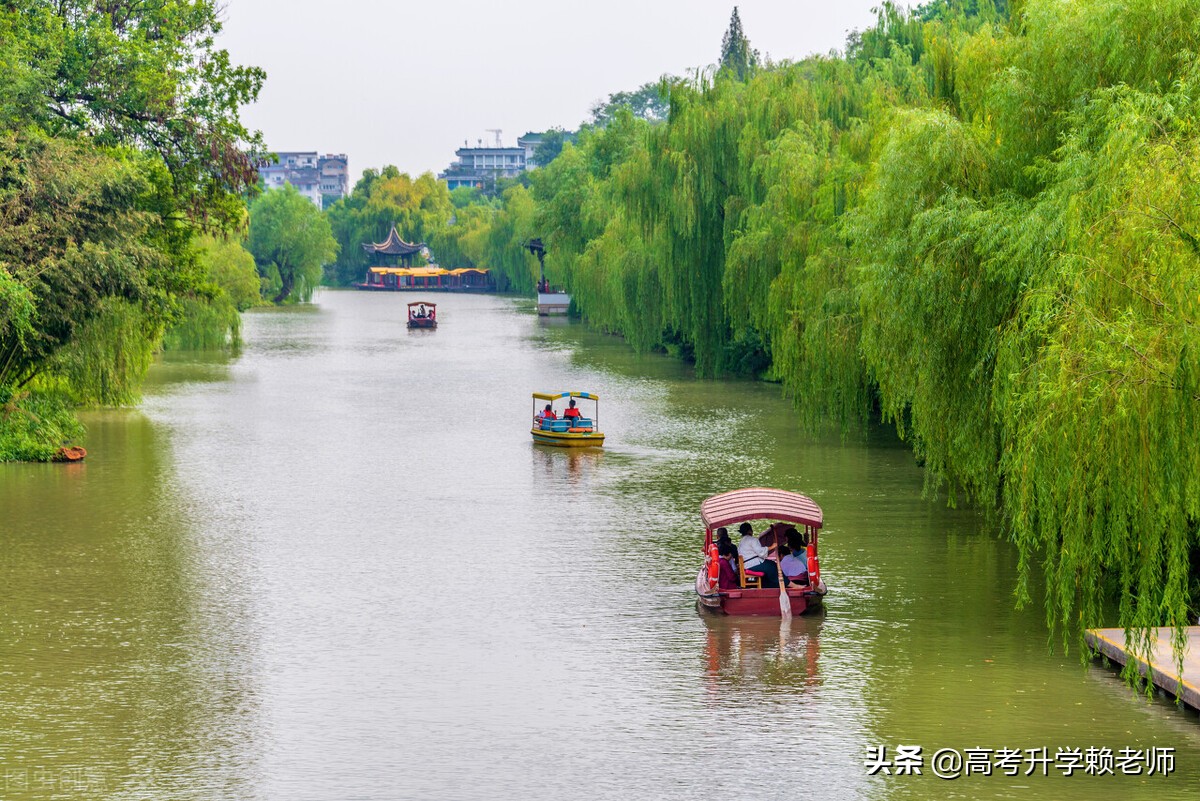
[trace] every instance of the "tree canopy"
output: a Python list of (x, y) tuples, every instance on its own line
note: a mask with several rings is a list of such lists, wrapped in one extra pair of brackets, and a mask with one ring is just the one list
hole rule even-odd
[(638, 349), (665, 349), (694, 360), (698, 372), (755, 371), (780, 382), (808, 424), (831, 418), (848, 427), (875, 414), (892, 423), (920, 457), (931, 493), (985, 507), (1019, 551), (1018, 599), (1032, 600), (1038, 574), (1049, 623), (1067, 632), (1109, 621), (1131, 626), (1184, 625), (1200, 608), (1200, 427), (1200, 250), (1195, 99), (1200, 70), (1200, 8), (1188, 0), (938, 1), (910, 11), (883, 3), (874, 26), (850, 36), (845, 53), (739, 71), (754, 64), (735, 9), (718, 70), (671, 85), (667, 121), (655, 126), (620, 108), (531, 177), (531, 192), (507, 195), (479, 240), (514, 249), (505, 261), (486, 248), (490, 266), (524, 287), (531, 267), (515, 248), (524, 232), (544, 238), (551, 279), (570, 288), (574, 305), (591, 324), (624, 336)]
[[(401, 237), (410, 242), (430, 242), (435, 233), (445, 229), (456, 212), (447, 185), (427, 172), (414, 179), (391, 165), (380, 171), (366, 169), (349, 196), (328, 208), (326, 215), (339, 247), (338, 255), (327, 276), (329, 282), (339, 286), (363, 280), (370, 259), (360, 246), (368, 242), (383, 242), (393, 225)], [(441, 258), (436, 248), (433, 256)]]
[(623, 91), (610, 94), (606, 100), (595, 103), (590, 111), (590, 124), (602, 126), (609, 124), (613, 120), (620, 109), (626, 108), (636, 117), (653, 122), (663, 121), (667, 118), (669, 90), (671, 84), (679, 80), (665, 75), (661, 80), (647, 83), (632, 91)]
[[(0, 7), (0, 226), (0, 397), (16, 398), (41, 377), (67, 383), (77, 401), (112, 403), (134, 398), (141, 374), (166, 325), (178, 316), (183, 298), (205, 296), (205, 279), (192, 243), (198, 231), (236, 228), (244, 217), (243, 195), (255, 182), (254, 156), (261, 142), (240, 123), (238, 108), (255, 100), (264, 76), (259, 69), (235, 66), (213, 40), (220, 28), (218, 7), (210, 0), (169, 0), (152, 4), (123, 0), (98, 4), (81, 0), (15, 0)], [(23, 448), (26, 453), (43, 454), (44, 448)]]
[(272, 291), (272, 302), (279, 304), (290, 299), (307, 301), (320, 283), (325, 265), (332, 262), (339, 250), (328, 220), (313, 204), (288, 183), (282, 188), (265, 192), (251, 205), (248, 244), (265, 287)]
[(758, 64), (758, 52), (750, 47), (749, 41), (745, 35), (737, 6), (735, 6), (731, 14), (730, 22), (722, 41), (719, 67), (737, 80), (745, 80)]

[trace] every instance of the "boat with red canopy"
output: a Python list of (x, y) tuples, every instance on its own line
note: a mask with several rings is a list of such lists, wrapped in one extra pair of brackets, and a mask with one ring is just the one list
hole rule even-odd
[(408, 314), (407, 327), (411, 329), (418, 328), (432, 329), (437, 327), (437, 308), (435, 303), (415, 301), (407, 304)]
[[(793, 614), (800, 614), (821, 606), (826, 587), (820, 576), (818, 553), (818, 534), (823, 522), (823, 512), (813, 500), (799, 493), (767, 488), (746, 488), (712, 496), (701, 503), (701, 516), (705, 526), (704, 562), (695, 581), (699, 608), (713, 612), (734, 615), (781, 616), (785, 608), (781, 596), (785, 596)], [(759, 543), (770, 551), (770, 558), (778, 568), (783, 564), (779, 556), (781, 547), (797, 546), (793, 556), (805, 569), (789, 574), (784, 588), (761, 586), (770, 579), (760, 571), (746, 570), (741, 554), (728, 559), (718, 552), (719, 529), (735, 530), (742, 524), (749, 524), (752, 531), (760, 531), (756, 524), (767, 524), (758, 537)], [(727, 562), (726, 579), (722, 580), (722, 559)]]

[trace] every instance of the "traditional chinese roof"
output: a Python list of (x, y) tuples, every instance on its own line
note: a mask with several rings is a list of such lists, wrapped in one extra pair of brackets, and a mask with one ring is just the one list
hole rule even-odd
[(385, 241), (381, 243), (363, 243), (362, 248), (368, 253), (403, 256), (415, 254), (425, 247), (425, 243), (408, 243), (401, 238), (393, 225)]

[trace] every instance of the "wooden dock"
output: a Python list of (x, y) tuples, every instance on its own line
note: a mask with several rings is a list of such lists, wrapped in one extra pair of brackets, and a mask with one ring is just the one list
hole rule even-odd
[[(1165, 627), (1153, 629), (1154, 642), (1150, 656), (1150, 665), (1138, 658), (1138, 671), (1143, 676), (1148, 676), (1156, 686), (1182, 699), (1184, 703), (1193, 708), (1200, 709), (1200, 625), (1186, 628), (1187, 640), (1183, 665), (1183, 675), (1179, 676), (1171, 644), (1172, 629)], [(1117, 628), (1090, 629), (1085, 632), (1085, 639), (1088, 644), (1115, 662), (1125, 665), (1130, 656), (1126, 648), (1125, 630)]]

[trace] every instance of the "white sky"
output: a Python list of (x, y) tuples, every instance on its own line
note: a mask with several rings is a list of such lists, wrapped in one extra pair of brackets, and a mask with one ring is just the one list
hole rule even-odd
[[(445, 169), (465, 139), (495, 141), (487, 129), (500, 127), (504, 144), (513, 146), (518, 135), (557, 126), (572, 130), (585, 120), (593, 103), (617, 91), (631, 90), (666, 73), (679, 75), (717, 61), (734, 0), (609, 0), (603, 3), (533, 0), (513, 4), (474, 0), (343, 0), (339, 3), (311, 0), (227, 0), (219, 45), (229, 50), (234, 63), (263, 67), (268, 77), (258, 103), (242, 112), (247, 126), (262, 131), (271, 150), (312, 150), (348, 153), (353, 183), (365, 168), (393, 164), (412, 174)], [(739, 11), (750, 45), (778, 62), (843, 48), (847, 32), (871, 25), (877, 0), (739, 0)]]

